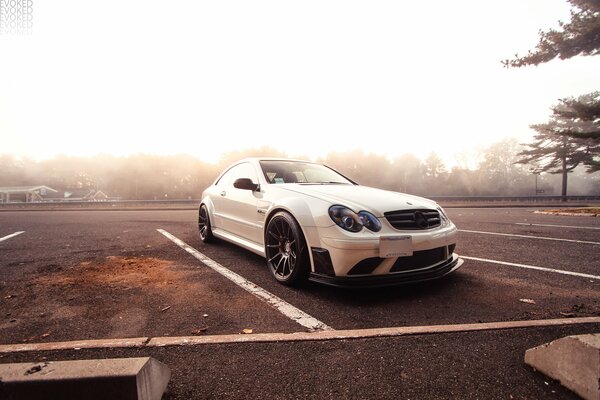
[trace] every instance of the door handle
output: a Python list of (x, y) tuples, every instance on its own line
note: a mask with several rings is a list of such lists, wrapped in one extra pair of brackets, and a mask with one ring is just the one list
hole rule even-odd
[(222, 196), (226, 196), (226, 192), (224, 191), (223, 191), (219, 194)]

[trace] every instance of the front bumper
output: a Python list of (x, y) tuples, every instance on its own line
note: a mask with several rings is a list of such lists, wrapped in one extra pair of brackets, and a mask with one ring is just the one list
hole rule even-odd
[(390, 273), (382, 275), (339, 276), (330, 276), (313, 272), (310, 276), (310, 280), (331, 286), (356, 288), (369, 287), (383, 287), (414, 283), (432, 280), (441, 278), (451, 273), (461, 267), (464, 261), (455, 254), (452, 257), (445, 261), (427, 268), (403, 272)]
[[(375, 233), (365, 229), (357, 234), (345, 232), (336, 226), (305, 229), (305, 235), (308, 245), (312, 250), (312, 257), (313, 273), (341, 277), (358, 274), (386, 275), (390, 273), (395, 273), (394, 264), (398, 261), (398, 257), (380, 258), (380, 238), (384, 236), (402, 236), (407, 235), (411, 237), (413, 254), (436, 249), (447, 248), (446, 252), (432, 261), (414, 265), (414, 269), (425, 269), (447, 260), (451, 257), (448, 247), (453, 246), (456, 242), (457, 229), (452, 223), (447, 226), (431, 230), (404, 232), (395, 230), (385, 225), (381, 232)], [(318, 267), (323, 261), (322, 257), (315, 257), (315, 249), (321, 249), (328, 253), (330, 266), (327, 272)], [(355, 267), (359, 264), (370, 260), (378, 265), (373, 269), (366, 268), (365, 272), (356, 271)], [(401, 270), (406, 271), (407, 267)], [(329, 271), (330, 267), (333, 271)]]

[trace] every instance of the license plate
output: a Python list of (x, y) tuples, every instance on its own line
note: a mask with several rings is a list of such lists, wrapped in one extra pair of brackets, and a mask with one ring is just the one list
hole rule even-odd
[(412, 240), (412, 236), (394, 236), (392, 237), (380, 237), (380, 241), (379, 252), (381, 258), (404, 257), (413, 255)]

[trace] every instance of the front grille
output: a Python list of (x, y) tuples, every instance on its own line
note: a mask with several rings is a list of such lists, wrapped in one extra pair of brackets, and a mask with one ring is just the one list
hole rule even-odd
[(386, 212), (384, 215), (388, 221), (395, 229), (402, 230), (418, 230), (434, 228), (440, 225), (441, 221), (439, 213), (437, 210), (425, 209), (415, 209), (411, 210), (402, 210)]
[(443, 261), (448, 257), (447, 254), (446, 246), (433, 249), (413, 252), (413, 256), (399, 257), (392, 267), (390, 272), (398, 272), (428, 267)]

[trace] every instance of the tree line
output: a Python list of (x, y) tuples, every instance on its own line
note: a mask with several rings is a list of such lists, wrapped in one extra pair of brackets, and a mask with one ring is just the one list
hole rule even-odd
[[(18, 186), (45, 185), (61, 191), (100, 190), (110, 197), (128, 200), (143, 199), (196, 199), (200, 197), (202, 190), (212, 184), (222, 170), (237, 160), (250, 156), (290, 157), (274, 148), (263, 147), (224, 154), (218, 163), (209, 163), (189, 155), (165, 156), (139, 154), (123, 157), (100, 155), (92, 157), (73, 157), (61, 156), (48, 160), (39, 161), (7, 155), (0, 155), (0, 186)], [(431, 153), (424, 161), (409, 153), (392, 159), (379, 154), (356, 151), (330, 153), (316, 161), (329, 165), (360, 184), (425, 196), (514, 195), (535, 195), (535, 186), (546, 195), (559, 194), (560, 180), (546, 173), (536, 177), (528, 166), (517, 163), (522, 146), (514, 139), (506, 139), (490, 146), (480, 154), (476, 167), (469, 169), (466, 165), (449, 168), (436, 153)], [(588, 175), (580, 168), (573, 173), (573, 188), (569, 194), (600, 194), (600, 174)]]

